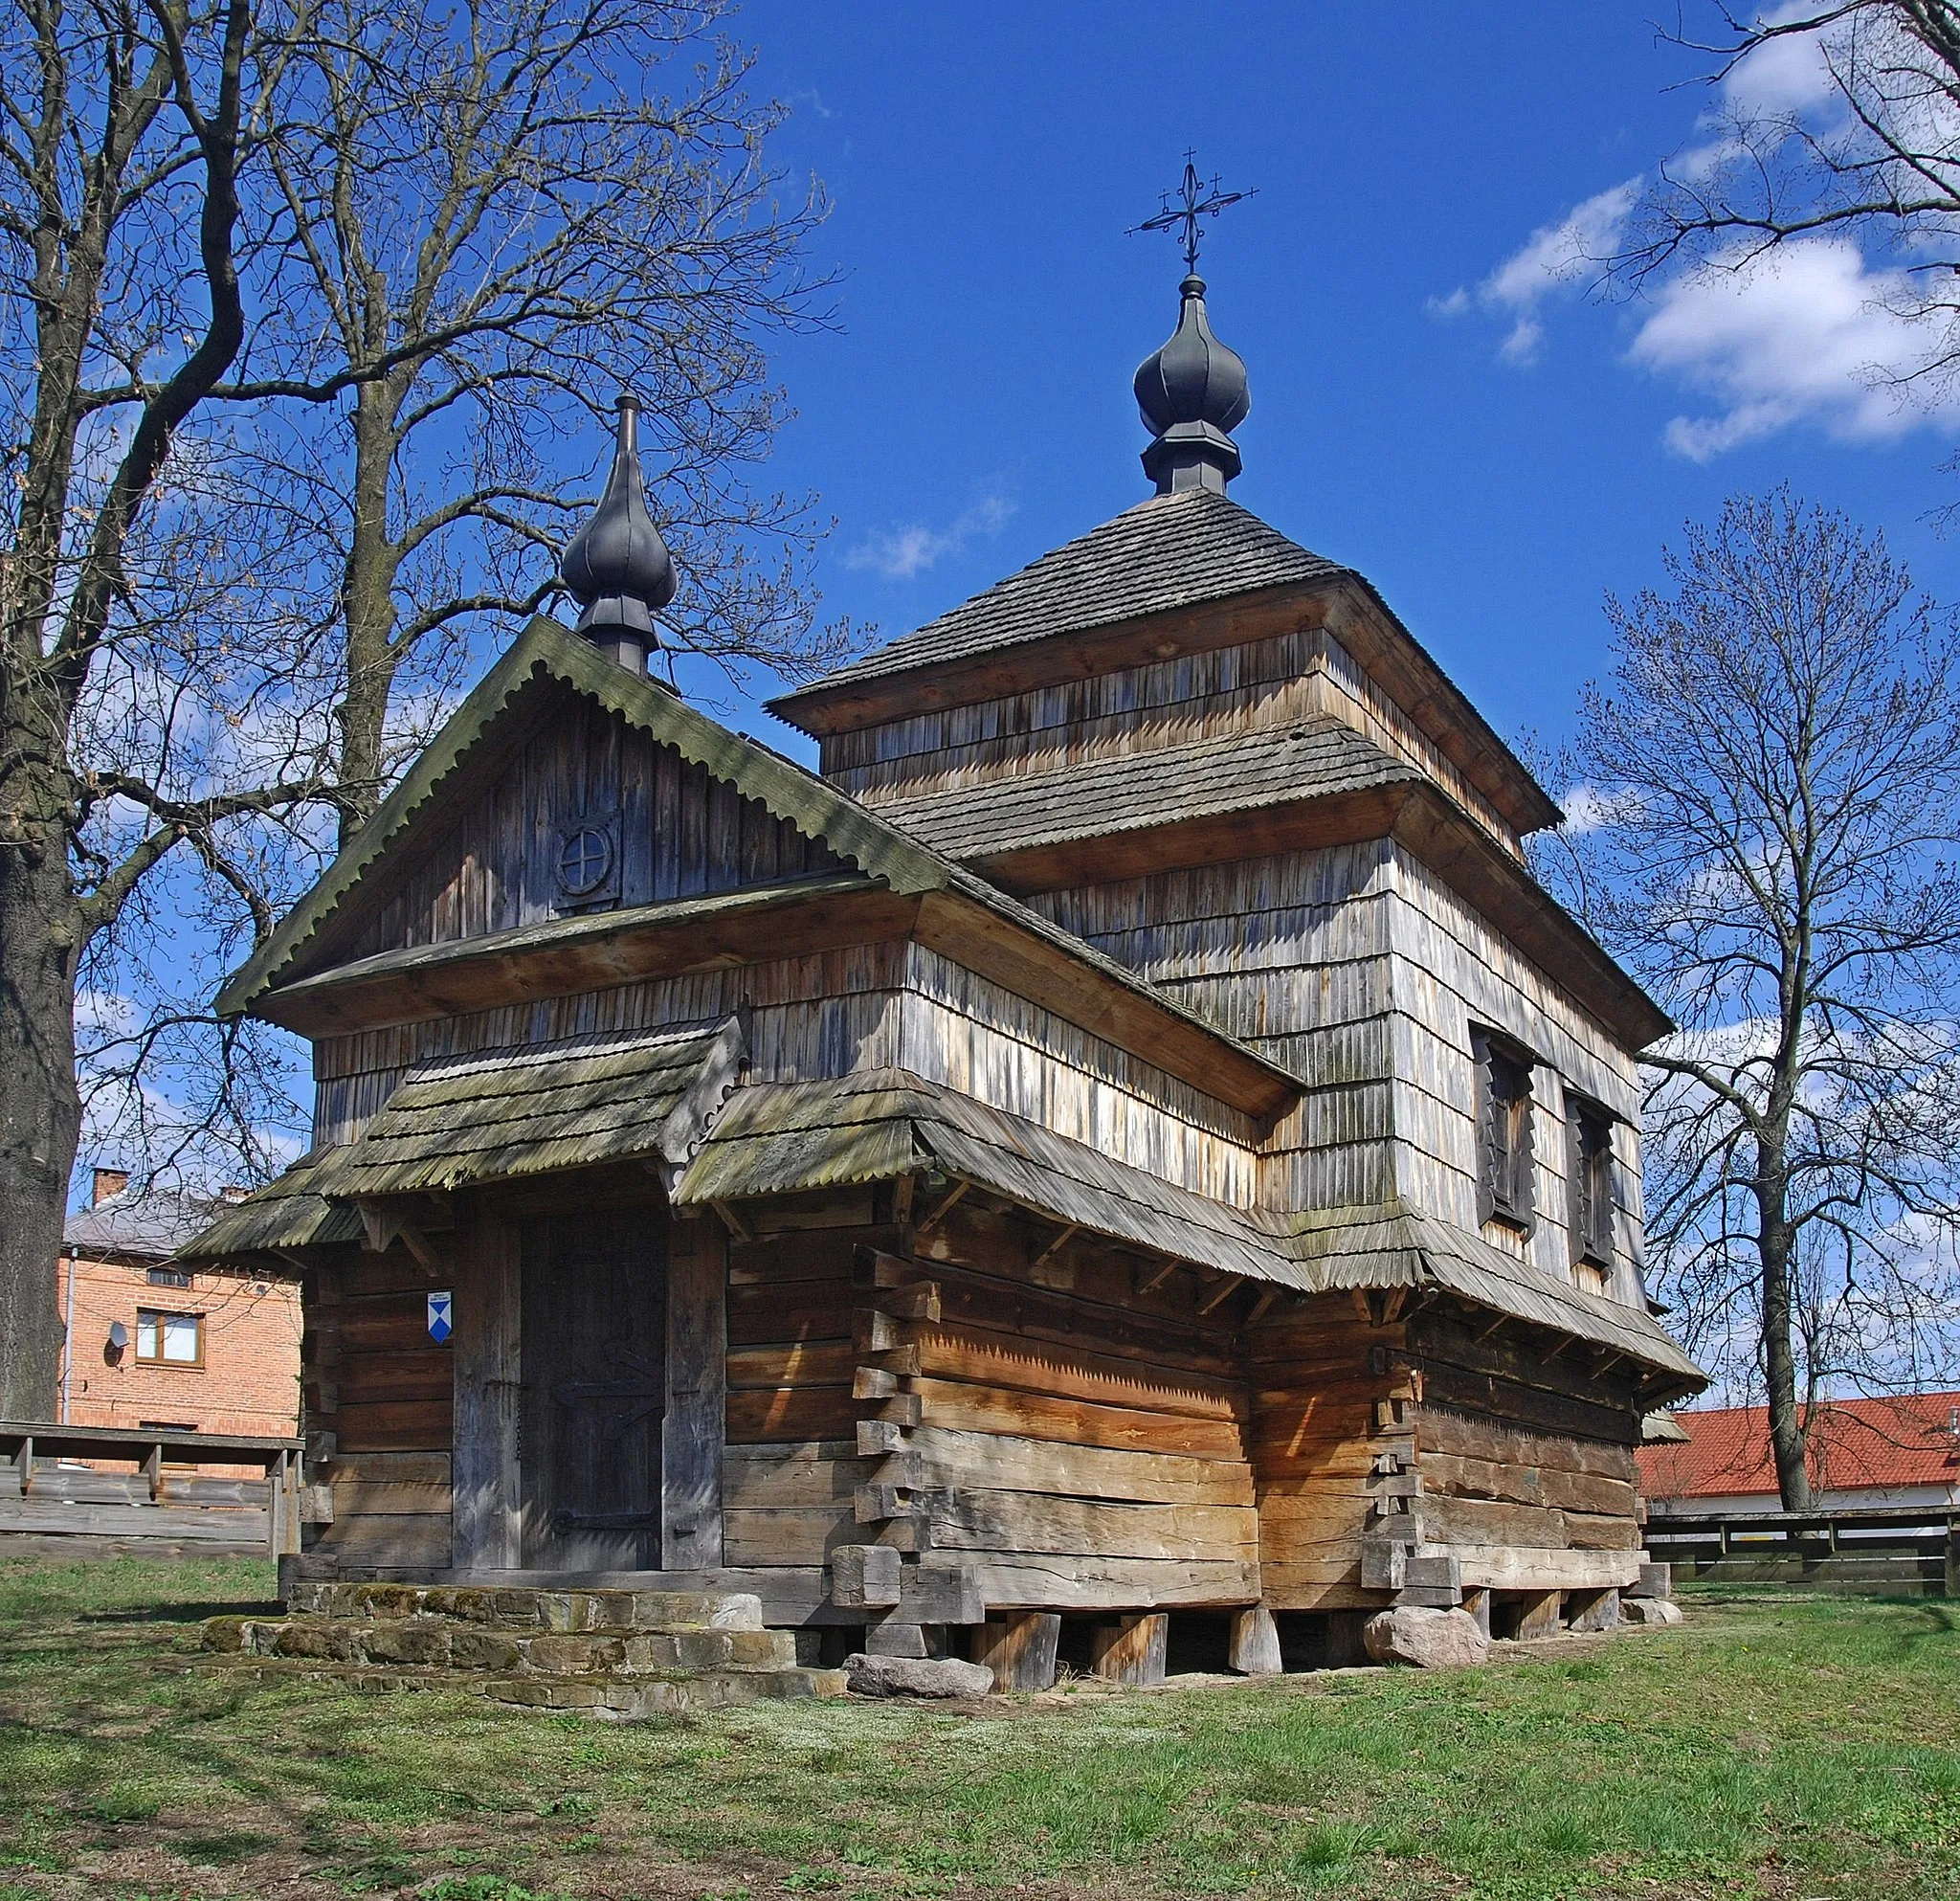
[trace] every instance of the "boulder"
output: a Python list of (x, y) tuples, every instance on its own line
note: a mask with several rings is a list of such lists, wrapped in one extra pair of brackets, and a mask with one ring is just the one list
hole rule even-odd
[(1681, 1624), (1684, 1620), (1679, 1605), (1669, 1599), (1627, 1598), (1620, 1600), (1620, 1621), (1627, 1625), (1656, 1626)]
[(982, 1696), (993, 1688), (993, 1671), (987, 1666), (955, 1659), (919, 1659), (858, 1653), (846, 1658), (844, 1667), (849, 1690), (863, 1695), (944, 1698)]
[(1474, 1616), (1465, 1610), (1400, 1606), (1370, 1617), (1362, 1634), (1369, 1656), (1377, 1663), (1409, 1665), (1432, 1669), (1467, 1667), (1486, 1663), (1491, 1646)]

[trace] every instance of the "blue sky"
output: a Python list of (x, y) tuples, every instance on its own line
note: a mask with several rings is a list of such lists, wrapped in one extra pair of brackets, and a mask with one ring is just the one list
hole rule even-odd
[[(1960, 593), (1960, 541), (1942, 539), (1927, 518), (1960, 484), (1942, 473), (1951, 423), (1898, 415), (1862, 372), (1899, 341), (1870, 310), (1858, 257), (1840, 253), (1745, 302), (1678, 292), (1636, 304), (1588, 297), (1563, 221), (1597, 235), (1660, 158), (1696, 142), (1704, 60), (1659, 42), (1645, 1), (1401, 11), (1351, 4), (911, 7), (860, 0), (754, 0), (734, 24), (761, 49), (760, 84), (794, 105), (777, 158), (824, 179), (835, 202), (816, 260), (840, 272), (836, 331), (791, 340), (778, 365), (798, 416), (782, 440), (776, 473), (786, 486), (813, 488), (839, 524), (818, 570), (826, 610), (902, 633), (1144, 495), (1130, 374), (1173, 325), (1180, 263), (1169, 237), (1126, 235), (1195, 146), (1202, 168), (1259, 193), (1213, 226), (1202, 263), (1214, 328), (1247, 359), (1254, 399), (1235, 497), (1301, 543), (1364, 570), (1499, 728), (1558, 736), (1606, 653), (1601, 595), (1656, 580), (1661, 544), (1733, 491), (1783, 481), (1884, 529), (1925, 587)], [(810, 755), (768, 716), (736, 706), (739, 724)], [(1802, 93), (1804, 73), (1761, 69), (1747, 83)]]

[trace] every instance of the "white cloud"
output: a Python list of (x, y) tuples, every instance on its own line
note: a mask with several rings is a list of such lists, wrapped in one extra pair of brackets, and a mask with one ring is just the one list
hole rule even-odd
[(1868, 443), (1893, 440), (1925, 422), (1949, 430), (1960, 423), (1960, 407), (1949, 396), (1927, 408), (1924, 390), (1912, 403), (1903, 402), (1888, 381), (1922, 363), (1932, 341), (1925, 324), (1901, 312), (1912, 294), (1904, 272), (1868, 268), (1857, 243), (1841, 236), (1794, 240), (1750, 262), (1699, 269), (1663, 284), (1629, 352), (1631, 362), (1653, 372), (1671, 375), (1714, 397), (1719, 407), (1711, 415), (1673, 417), (1664, 437), (1674, 452), (1701, 462), (1800, 422), (1815, 423), (1839, 441)]
[(1542, 227), (1471, 292), (1459, 287), (1445, 297), (1429, 299), (1427, 308), (1437, 318), (1454, 318), (1475, 306), (1508, 320), (1510, 326), (1498, 351), (1503, 360), (1525, 368), (1536, 361), (1545, 335), (1539, 310), (1549, 297), (1577, 290), (1613, 252), (1639, 192), (1641, 181), (1637, 176), (1582, 201), (1561, 220)]
[(1630, 822), (1639, 815), (1640, 803), (1637, 794), (1626, 789), (1611, 789), (1580, 781), (1560, 794), (1559, 803), (1564, 813), (1563, 831), (1571, 836), (1580, 836), (1612, 825)]
[(887, 580), (907, 580), (930, 569), (946, 556), (959, 551), (975, 537), (997, 534), (1016, 510), (1015, 502), (995, 492), (982, 498), (943, 529), (915, 524), (870, 535), (844, 557), (847, 568), (872, 570)]

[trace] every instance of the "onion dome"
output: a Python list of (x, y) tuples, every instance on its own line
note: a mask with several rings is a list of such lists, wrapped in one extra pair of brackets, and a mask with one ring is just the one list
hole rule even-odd
[(614, 461), (596, 510), (566, 549), (560, 564), (560, 578), (583, 609), (576, 630), (635, 672), (644, 672), (647, 651), (658, 645), (654, 615), (673, 599), (679, 586), (673, 560), (649, 512), (637, 447), (638, 402), (632, 395), (619, 396)]
[(1143, 418), (1157, 437), (1142, 456), (1145, 469), (1162, 494), (1199, 486), (1222, 492), (1240, 468), (1240, 455), (1229, 435), (1251, 410), (1248, 378), (1243, 360), (1211, 332), (1204, 301), (1205, 281), (1192, 273), (1182, 281), (1180, 317), (1175, 333), (1136, 371), (1134, 390)]

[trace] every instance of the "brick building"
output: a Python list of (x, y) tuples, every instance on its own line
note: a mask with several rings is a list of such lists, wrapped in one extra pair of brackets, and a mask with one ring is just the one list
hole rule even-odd
[(172, 1258), (237, 1191), (218, 1198), (160, 1191), (132, 1195), (123, 1172), (98, 1168), (90, 1206), (67, 1221), (56, 1289), (67, 1331), (60, 1387), (60, 1423), (122, 1427), (156, 1426), (246, 1435), (289, 1436), (298, 1428), (301, 1321), (298, 1283), (269, 1275), (263, 1263), (246, 1272), (201, 1263), (192, 1271)]

